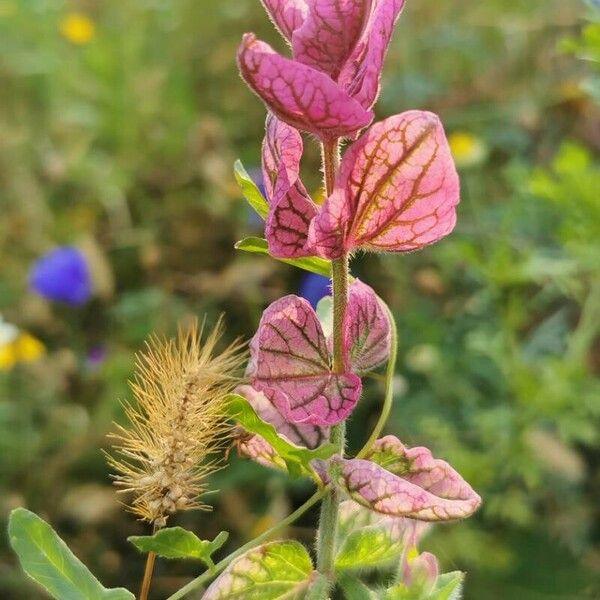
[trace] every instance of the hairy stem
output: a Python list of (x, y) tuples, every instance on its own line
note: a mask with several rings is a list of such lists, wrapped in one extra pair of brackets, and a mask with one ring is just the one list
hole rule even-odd
[(385, 384), (386, 387), (384, 401), (381, 412), (376, 425), (373, 430), (369, 438), (357, 456), (357, 458), (363, 458), (369, 451), (373, 445), (381, 435), (389, 417), (393, 403), (394, 383), (395, 369), (397, 360), (398, 348), (398, 340), (397, 327), (393, 315), (386, 305), (386, 311), (390, 322), (391, 332), (391, 349), (386, 371)]
[[(313, 587), (313, 595), (316, 600), (327, 599), (330, 587), (334, 584), (334, 571), (335, 543), (338, 526), (338, 517), (340, 501), (339, 493), (332, 487), (328, 492), (322, 503), (317, 540), (317, 567), (319, 572), (324, 578), (325, 584)], [(346, 369), (346, 361), (344, 343), (344, 323), (348, 300), (349, 276), (349, 255), (345, 254), (332, 262), (333, 330), (333, 370), (337, 373), (343, 373)], [(337, 142), (323, 145), (323, 164), (325, 176), (325, 187), (328, 196), (332, 193), (339, 163), (339, 146)], [(343, 422), (331, 429), (331, 441), (343, 456), (345, 445), (345, 423)]]
[(239, 548), (216, 564), (213, 568), (207, 571), (189, 583), (174, 594), (170, 596), (167, 600), (179, 600), (202, 586), (226, 568), (236, 559), (255, 547), (266, 541), (274, 535), (297, 520), (301, 516), (321, 500), (326, 492), (326, 490), (319, 490), (309, 498), (306, 502), (287, 517), (265, 532)]

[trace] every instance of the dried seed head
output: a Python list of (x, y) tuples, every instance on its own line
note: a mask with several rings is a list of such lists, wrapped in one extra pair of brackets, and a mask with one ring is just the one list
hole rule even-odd
[(214, 330), (202, 341), (204, 326), (199, 327), (197, 322), (188, 330), (180, 329), (177, 339), (166, 340), (154, 336), (147, 342), (145, 351), (137, 355), (135, 379), (131, 384), (135, 404), (123, 404), (129, 422), (126, 427), (118, 426), (118, 432), (113, 435), (115, 456), (108, 455), (108, 462), (116, 472), (114, 478), (121, 491), (132, 493), (130, 509), (142, 519), (161, 527), (165, 525), (169, 516), (177, 511), (209, 508), (198, 499), (206, 490), (206, 477), (223, 466), (218, 453), (228, 445), (231, 430), (226, 411), (227, 396), (240, 383), (237, 375), (245, 360), (242, 344), (235, 342), (219, 355), (214, 351), (222, 333), (222, 323), (220, 319)]

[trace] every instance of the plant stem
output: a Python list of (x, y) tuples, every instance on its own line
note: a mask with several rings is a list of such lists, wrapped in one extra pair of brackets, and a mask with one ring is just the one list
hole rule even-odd
[(170, 596), (167, 600), (179, 600), (198, 588), (214, 577), (222, 571), (237, 558), (241, 556), (248, 551), (266, 541), (272, 536), (295, 521), (319, 501), (326, 494), (326, 489), (318, 491), (309, 498), (306, 502), (287, 517), (265, 532), (239, 548), (216, 564), (213, 568), (207, 571)]
[[(156, 558), (156, 552), (150, 551), (147, 556), (145, 570), (140, 592), (139, 600), (147, 600), (149, 595), (154, 569)], [(160, 528), (155, 523), (153, 527), (153, 535), (157, 533)]]
[[(334, 581), (334, 573), (335, 543), (337, 534), (340, 499), (338, 492), (332, 487), (328, 492), (322, 503), (317, 540), (317, 568), (319, 572), (325, 579), (326, 584), (315, 587), (313, 595), (316, 600), (327, 599), (329, 590)], [(348, 301), (349, 275), (349, 259), (346, 253), (332, 262), (333, 330), (333, 372), (343, 374), (346, 370), (346, 360), (344, 344), (344, 324)], [(325, 187), (328, 197), (333, 191), (335, 179), (339, 165), (339, 143), (323, 144), (323, 162), (325, 178)], [(345, 423), (343, 422), (332, 428), (331, 441), (338, 449), (339, 453), (343, 456), (345, 445)]]
[(390, 322), (391, 332), (391, 348), (386, 371), (386, 387), (384, 401), (380, 415), (371, 435), (357, 456), (357, 458), (363, 458), (368, 452), (381, 434), (389, 417), (393, 403), (394, 383), (395, 369), (397, 360), (398, 348), (398, 338), (397, 327), (393, 315), (386, 305), (386, 311)]

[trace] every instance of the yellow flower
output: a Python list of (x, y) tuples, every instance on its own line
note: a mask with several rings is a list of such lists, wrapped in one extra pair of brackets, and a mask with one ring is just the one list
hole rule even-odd
[(449, 136), (449, 144), (456, 163), (458, 167), (468, 167), (481, 164), (487, 158), (487, 148), (484, 142), (479, 138), (469, 132), (457, 131)]
[(93, 38), (95, 34), (95, 23), (87, 16), (80, 13), (71, 13), (64, 17), (60, 25), (60, 30), (64, 38), (74, 44), (81, 45), (89, 43)]
[(6, 345), (0, 346), (0, 371), (7, 371), (12, 369), (16, 363), (16, 353), (15, 355), (13, 344), (8, 344)]
[(44, 344), (36, 338), (28, 333), (23, 332), (18, 338), (14, 344), (15, 348), (15, 352), (19, 361), (28, 363), (36, 361), (44, 355), (46, 350)]

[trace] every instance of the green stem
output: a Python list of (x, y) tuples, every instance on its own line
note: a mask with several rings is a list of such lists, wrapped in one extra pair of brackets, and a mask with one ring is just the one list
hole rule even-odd
[(236, 559), (255, 547), (266, 541), (274, 535), (297, 520), (301, 516), (322, 499), (327, 489), (318, 491), (309, 498), (306, 502), (287, 517), (265, 532), (244, 545), (220, 561), (211, 569), (207, 571), (166, 599), (169, 600), (179, 600), (200, 587), (218, 574), (231, 564)]
[[(325, 600), (334, 581), (335, 540), (337, 535), (340, 498), (339, 493), (332, 487), (328, 492), (322, 503), (317, 540), (317, 568), (321, 576), (321, 584), (313, 588), (312, 597), (316, 600)], [(346, 370), (346, 360), (344, 344), (344, 324), (348, 301), (349, 285), (349, 256), (345, 254), (332, 262), (333, 332), (333, 372), (343, 374)], [(339, 142), (332, 143), (323, 145), (323, 160), (325, 179), (325, 187), (328, 197), (332, 193), (339, 163)], [(331, 429), (331, 442), (338, 448), (338, 452), (343, 456), (345, 447), (345, 423), (343, 422)]]
[(370, 449), (380, 436), (387, 422), (393, 405), (394, 381), (398, 350), (398, 338), (397, 327), (393, 315), (386, 305), (386, 309), (390, 323), (391, 331), (391, 350), (387, 365), (386, 376), (386, 387), (384, 401), (380, 415), (371, 435), (357, 456), (357, 458), (362, 458), (367, 455)]

